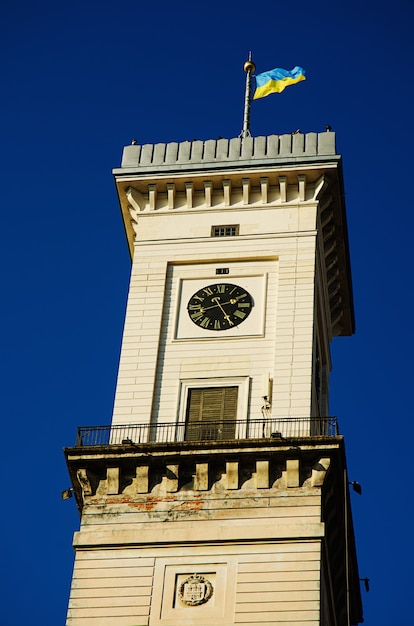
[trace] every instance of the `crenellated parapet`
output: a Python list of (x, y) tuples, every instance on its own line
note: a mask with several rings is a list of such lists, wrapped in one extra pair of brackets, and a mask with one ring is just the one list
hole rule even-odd
[[(190, 141), (139, 145), (135, 143), (124, 148), (121, 166), (121, 170), (146, 170), (153, 169), (155, 165), (160, 173), (163, 169), (189, 169), (193, 166), (199, 170), (205, 163), (209, 168), (214, 164), (228, 163), (242, 164), (244, 168), (249, 161), (256, 163), (261, 160), (288, 159), (295, 160), (303, 158), (313, 160), (317, 157), (332, 156), (336, 154), (335, 143), (335, 133), (329, 132), (303, 134), (297, 133), (289, 134), (227, 139), (223, 138), (204, 141)], [(114, 173), (122, 173), (119, 169)]]

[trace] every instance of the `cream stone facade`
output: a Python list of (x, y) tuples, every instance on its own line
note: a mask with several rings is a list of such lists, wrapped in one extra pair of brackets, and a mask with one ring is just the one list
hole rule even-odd
[(352, 334), (354, 327), (350, 272), (340, 156), (336, 154), (333, 132), (125, 147), (121, 168), (114, 171), (128, 243), (133, 263), (112, 424), (106, 428), (80, 428), (76, 446), (65, 451), (82, 519), (74, 544), (76, 557), (67, 626), (191, 626), (257, 624), (344, 626), (362, 621), (357, 564), (350, 511), (344, 444), (328, 406), (330, 361), (329, 345), (334, 336)]
[[(328, 376), (330, 368), (329, 345), (333, 333), (349, 332), (352, 321), (344, 318), (350, 297), (346, 280), (339, 279), (340, 257), (346, 254), (341, 248), (342, 227), (333, 211), (338, 182), (333, 132), (280, 138), (281, 151), (290, 140), (291, 158), (298, 150), (296, 144), (318, 151), (316, 163), (308, 153), (301, 166), (284, 162), (275, 167), (275, 160), (265, 154), (262, 140), (266, 139), (270, 151), (276, 138), (258, 138), (249, 142), (255, 157), (235, 163), (216, 159), (209, 163), (211, 172), (199, 167), (195, 171), (184, 168), (179, 156), (187, 145), (177, 147), (177, 165), (184, 169), (171, 172), (172, 164), (140, 165), (143, 171), (139, 179), (124, 166), (116, 175), (124, 218), (134, 260), (114, 411), (114, 424), (161, 422), (175, 421), (179, 412), (180, 380), (186, 376), (208, 378), (210, 371), (227, 378), (241, 373), (250, 377), (252, 387), (247, 416), (261, 414), (263, 376), (267, 374), (272, 383), (273, 415), (281, 417), (303, 417), (314, 413), (327, 414)], [(220, 281), (228, 282), (247, 277), (261, 277), (265, 293), (257, 304), (255, 329), (243, 332), (244, 326), (223, 333), (198, 331), (188, 318), (185, 299), (179, 299), (187, 281), (217, 282), (216, 270), (221, 268), (230, 270)], [(315, 307), (319, 307), (319, 338), (325, 388), (322, 407), (315, 409), (315, 392), (312, 388)], [(332, 317), (328, 295), (322, 292), (327, 285), (323, 274), (325, 258), (334, 263), (333, 282), (344, 302)], [(237, 237), (211, 237), (212, 227), (237, 224)], [(219, 154), (226, 141), (206, 142), (205, 154)], [(126, 147), (124, 163), (128, 165), (140, 146)], [(180, 333), (181, 318), (193, 327), (193, 335)], [(331, 148), (331, 160), (320, 156)], [(140, 153), (150, 153), (148, 145)], [(246, 141), (236, 140), (241, 147)]]

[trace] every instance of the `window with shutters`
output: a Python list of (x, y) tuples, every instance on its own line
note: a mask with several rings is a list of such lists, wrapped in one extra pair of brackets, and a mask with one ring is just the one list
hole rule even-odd
[(199, 440), (226, 440), (235, 438), (236, 423), (237, 417), (238, 386), (229, 386), (227, 387), (213, 387), (191, 388), (188, 391), (186, 417), (186, 440), (194, 441)]
[(193, 441), (201, 440), (242, 439), (246, 438), (247, 432), (250, 380), (249, 376), (231, 376), (233, 377), (181, 378), (178, 411), (178, 435), (181, 440), (187, 439)]

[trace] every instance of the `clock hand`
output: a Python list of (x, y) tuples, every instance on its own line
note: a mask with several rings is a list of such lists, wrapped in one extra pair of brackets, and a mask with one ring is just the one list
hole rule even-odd
[[(213, 308), (217, 308), (217, 306), (221, 306), (218, 303), (211, 306), (206, 307), (201, 304), (198, 305), (199, 309), (199, 311), (204, 313), (204, 312)], [(225, 305), (231, 303), (230, 301), (222, 304)], [(215, 301), (215, 299), (212, 300)]]
[(216, 302), (218, 307), (220, 308), (223, 313), (225, 318), (228, 322), (230, 326), (233, 326), (234, 324), (227, 313), (226, 313), (221, 304), (218, 297), (214, 298), (212, 298), (211, 302)]
[[(207, 307), (203, 307), (200, 303), (199, 307), (200, 306), (203, 312), (208, 310), (212, 308), (215, 308), (220, 305), (218, 302), (217, 304)], [(220, 306), (224, 306), (228, 304), (235, 304), (237, 301), (233, 299), (232, 299), (228, 301), (221, 304), (223, 305)], [(213, 297), (212, 301), (216, 301), (218, 299), (214, 298)]]

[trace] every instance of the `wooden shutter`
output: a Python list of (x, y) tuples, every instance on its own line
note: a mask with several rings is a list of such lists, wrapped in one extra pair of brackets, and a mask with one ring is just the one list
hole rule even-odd
[(237, 418), (237, 407), (238, 387), (215, 387), (211, 388), (198, 388), (190, 389), (188, 394), (186, 440), (190, 440), (233, 439), (235, 432), (235, 422)]

